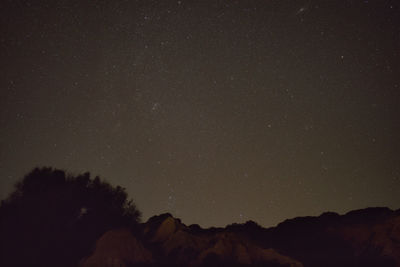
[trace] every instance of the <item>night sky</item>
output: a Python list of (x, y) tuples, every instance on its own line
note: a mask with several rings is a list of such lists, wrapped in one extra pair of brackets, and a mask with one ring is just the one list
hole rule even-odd
[(279, 0), (247, 1), (153, 1), (34, 1), (2, 0), (0, 7), (0, 199), (4, 198), (11, 192), (13, 184), (35, 166), (52, 166), (77, 174), (88, 171), (126, 189), (142, 212), (144, 220), (153, 215), (168, 211), (188, 224), (197, 223), (204, 227), (254, 220), (264, 226), (272, 226), (285, 219), (305, 215), (318, 215), (325, 211), (345, 212), (374, 205), (400, 209), (400, 16), (398, 1), (310, 1)]

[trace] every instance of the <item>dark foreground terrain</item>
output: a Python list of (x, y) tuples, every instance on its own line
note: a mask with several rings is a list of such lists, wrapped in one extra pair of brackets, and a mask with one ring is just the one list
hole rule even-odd
[(370, 208), (352, 211), (344, 215), (329, 212), (317, 217), (303, 217), (287, 220), (274, 227), (266, 229), (251, 221), (244, 224), (233, 224), (223, 228), (202, 229), (199, 225), (186, 225), (169, 214), (154, 216), (144, 223), (140, 223), (140, 213), (121, 187), (114, 187), (98, 178), (91, 179), (88, 173), (77, 176), (71, 176), (62, 171), (48, 168), (34, 170), (15, 186), (15, 191), (0, 205), (0, 266), (79, 266), (83, 267), (108, 266), (290, 266), (322, 267), (357, 266), (385, 267), (400, 266), (400, 210), (393, 211), (387, 208)]
[(304, 217), (288, 220), (275, 227), (267, 229), (263, 228), (251, 221), (244, 224), (236, 224), (221, 228), (202, 229), (196, 225), (187, 226), (169, 214), (155, 216), (142, 225), (144, 235), (141, 242), (128, 229), (116, 229), (107, 232), (96, 242), (96, 246), (92, 254), (81, 261), (80, 266), (87, 266), (132, 266), (136, 264), (188, 266), (322, 266), (400, 266), (400, 212), (384, 208), (370, 208), (362, 210), (353, 211), (341, 216), (334, 213), (325, 213), (318, 217)]

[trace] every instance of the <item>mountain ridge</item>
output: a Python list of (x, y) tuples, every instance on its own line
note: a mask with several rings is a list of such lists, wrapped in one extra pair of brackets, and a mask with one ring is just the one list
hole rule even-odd
[[(286, 220), (273, 227), (265, 228), (252, 221), (241, 224), (232, 224), (225, 227), (218, 227), (202, 228), (198, 225), (194, 224), (187, 226), (178, 218), (173, 217), (169, 212), (151, 217), (147, 222), (141, 224), (142, 228), (142, 234), (133, 244), (137, 241), (137, 248), (132, 247), (133, 251), (144, 251), (147, 258), (142, 256), (134, 258), (109, 256), (108, 264), (115, 262), (123, 266), (147, 265), (152, 266), (287, 266), (295, 267), (306, 266), (380, 266), (384, 267), (400, 266), (400, 210), (393, 210), (383, 207), (375, 207), (351, 211), (343, 215), (327, 211), (319, 216), (312, 216), (298, 217)], [(104, 247), (104, 239), (100, 238), (97, 243), (92, 255), (81, 261), (81, 267), (95, 266), (90, 264), (91, 259), (107, 254), (99, 248)], [(109, 236), (117, 235), (122, 230), (112, 230), (104, 234)]]

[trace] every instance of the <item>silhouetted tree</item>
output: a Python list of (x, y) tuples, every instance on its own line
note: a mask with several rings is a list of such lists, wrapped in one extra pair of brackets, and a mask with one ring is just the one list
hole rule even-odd
[(64, 171), (47, 168), (36, 168), (16, 184), (14, 192), (5, 200), (1, 201), (0, 212), (0, 266), (76, 266), (79, 260), (90, 252), (98, 238), (109, 229), (121, 227), (128, 227), (134, 231), (138, 230), (140, 214), (131, 200), (128, 200), (126, 191), (120, 186), (114, 187), (97, 177), (92, 180), (89, 173), (76, 176), (67, 175)]

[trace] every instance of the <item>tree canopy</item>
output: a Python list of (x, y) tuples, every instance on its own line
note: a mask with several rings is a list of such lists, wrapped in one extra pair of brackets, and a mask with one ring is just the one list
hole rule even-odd
[(138, 229), (140, 218), (140, 213), (132, 201), (128, 199), (125, 189), (119, 186), (115, 187), (97, 177), (91, 179), (90, 174), (86, 173), (76, 176), (70, 175), (61, 170), (50, 168), (36, 168), (15, 185), (15, 189), (8, 198), (2, 201), (0, 208), (0, 266), (73, 266), (92, 249), (96, 240), (107, 230), (122, 227), (127, 227), (134, 231)]

